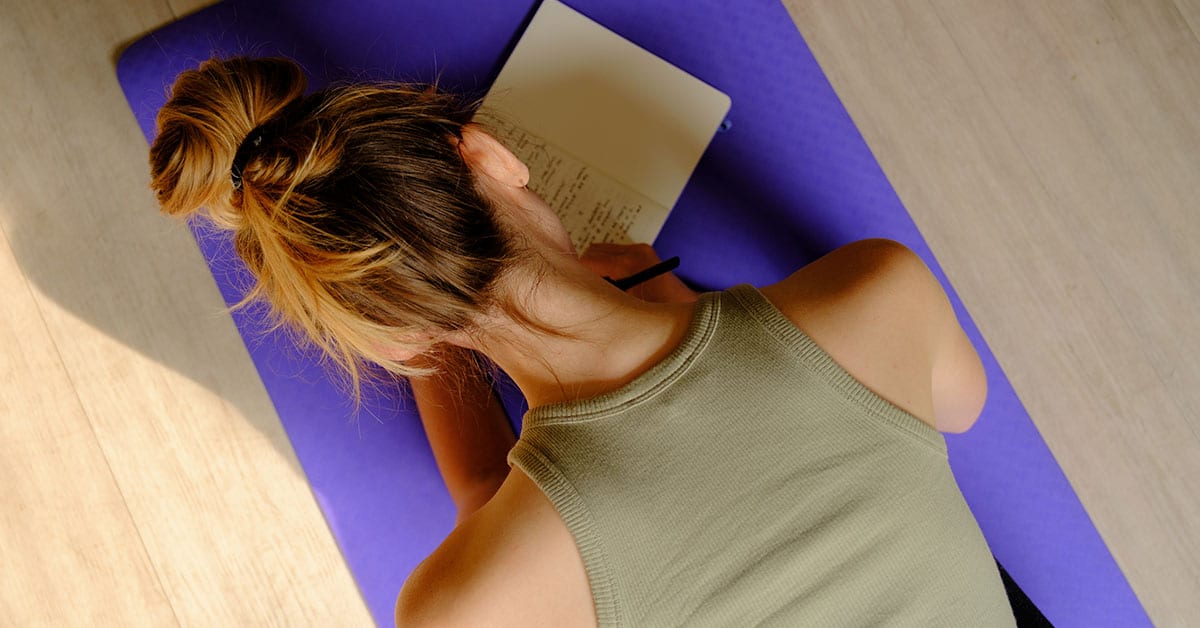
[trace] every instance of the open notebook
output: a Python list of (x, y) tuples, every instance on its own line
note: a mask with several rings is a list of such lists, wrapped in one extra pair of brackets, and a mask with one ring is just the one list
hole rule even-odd
[(530, 188), (556, 209), (580, 253), (592, 242), (653, 242), (703, 153), (730, 108), (730, 97), (555, 0), (544, 0), (485, 99), (482, 112), (502, 142), (530, 167)]

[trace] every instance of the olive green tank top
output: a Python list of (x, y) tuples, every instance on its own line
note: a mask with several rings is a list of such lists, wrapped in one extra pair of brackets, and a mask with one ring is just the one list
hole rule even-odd
[(525, 472), (548, 496), (572, 534), (585, 565), (600, 626), (852, 626), (875, 625), (948, 626), (1013, 626), (1014, 618), (988, 547), (951, 474), (944, 439), (938, 431), (870, 391), (846, 372), (754, 288), (744, 284), (723, 292), (702, 295), (683, 343), (656, 366), (620, 389), (588, 400), (536, 408), (525, 415), (523, 431), (507, 460)]

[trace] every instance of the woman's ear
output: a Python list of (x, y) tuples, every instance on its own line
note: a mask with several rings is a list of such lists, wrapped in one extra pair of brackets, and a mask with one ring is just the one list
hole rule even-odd
[(495, 180), (507, 185), (518, 188), (524, 188), (529, 182), (529, 168), (502, 144), (478, 125), (471, 123), (462, 127), (459, 149), (464, 159), (475, 172), (484, 174)]

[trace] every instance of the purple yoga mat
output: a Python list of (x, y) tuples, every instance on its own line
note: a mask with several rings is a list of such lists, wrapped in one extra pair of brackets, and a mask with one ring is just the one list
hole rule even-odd
[[(682, 256), (681, 275), (694, 284), (715, 290), (743, 282), (766, 285), (841, 244), (867, 237), (892, 237), (917, 251), (940, 278), (986, 366), (991, 392), (983, 416), (968, 434), (946, 436), (955, 476), (996, 557), (1048, 618), (1058, 626), (1151, 625), (1145, 613), (967, 313), (781, 4), (765, 1), (566, 0), (573, 8), (731, 95), (733, 106), (724, 131), (717, 134), (656, 243), (662, 256)], [(454, 0), (336, 2), (332, 0), (265, 1), (229, 0), (157, 30), (126, 48), (117, 65), (119, 81), (147, 139), (154, 138), (153, 119), (176, 75), (213, 55), (288, 55), (305, 66), (317, 87), (331, 80), (378, 78), (439, 82), (443, 87), (481, 93), (487, 89), (536, 6), (532, 0), (477, 2)], [(285, 334), (263, 334), (259, 309), (233, 315), (321, 507), (377, 623), (390, 626), (395, 596), (410, 570), (439, 544), (452, 527), (454, 512), (418, 421), (400, 388), (371, 391), (357, 416), (345, 391), (325, 374), (315, 355), (296, 348)], [(237, 302), (249, 280), (226, 238), (192, 225), (226, 302)], [(511, 387), (502, 394), (519, 430), (522, 401)]]

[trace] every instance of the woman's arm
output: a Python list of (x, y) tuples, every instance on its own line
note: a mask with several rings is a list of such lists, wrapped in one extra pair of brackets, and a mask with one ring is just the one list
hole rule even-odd
[(506, 456), (516, 441), (510, 422), (484, 373), (470, 352), (451, 348), (439, 366), (439, 372), (429, 376), (411, 378), (410, 383), (422, 422), (439, 470), (457, 510), (456, 524), (472, 514), (492, 497), (509, 472)]

